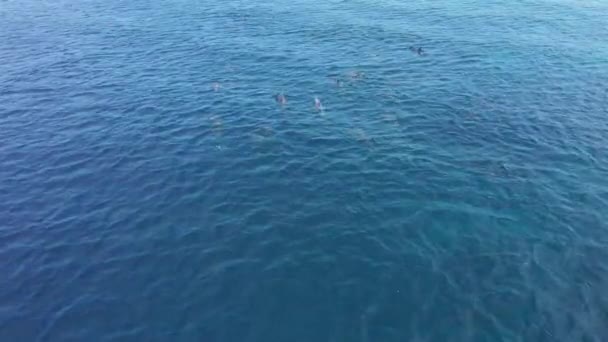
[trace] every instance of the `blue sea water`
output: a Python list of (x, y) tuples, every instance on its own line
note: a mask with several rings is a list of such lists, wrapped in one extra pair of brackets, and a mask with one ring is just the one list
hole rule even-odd
[[(486, 1), (314, 0), (224, 1), (194, 0), (129, 1), (117, 0), (5, 0), (0, 3), (0, 341), (141, 341), (280, 342), (481, 341), (608, 341), (608, 3), (604, 1), (550, 0)], [(286, 95), (285, 106), (274, 101), (278, 92)], [(323, 111), (315, 110), (314, 97), (323, 102)], [(409, 50), (409, 46), (424, 48), (422, 56)]]

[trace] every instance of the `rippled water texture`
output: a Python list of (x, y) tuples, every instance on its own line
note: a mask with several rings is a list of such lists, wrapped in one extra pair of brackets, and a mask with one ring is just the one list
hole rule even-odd
[(548, 0), (501, 1), (295, 0), (247, 1), (169, 0), (147, 1), (7, 0), (0, 2), (0, 341), (170, 341), (251, 342), (510, 341), (608, 341), (608, 4), (604, 1)]

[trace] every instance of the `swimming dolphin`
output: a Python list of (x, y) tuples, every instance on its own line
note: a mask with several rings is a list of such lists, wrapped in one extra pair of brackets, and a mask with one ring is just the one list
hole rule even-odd
[(359, 79), (363, 78), (365, 74), (363, 72), (359, 71), (353, 71), (349, 73), (349, 75), (351, 78), (352, 79)]
[(285, 95), (282, 93), (278, 93), (280, 94), (276, 94), (275, 97), (276, 102), (282, 105), (285, 105), (287, 103), (287, 99)]
[(319, 98), (318, 97), (314, 97), (314, 101), (315, 109), (318, 111), (323, 111), (323, 107), (321, 102)]
[(419, 55), (423, 55), (424, 53), (424, 51), (422, 47), (417, 47), (411, 46), (410, 45), (409, 50)]

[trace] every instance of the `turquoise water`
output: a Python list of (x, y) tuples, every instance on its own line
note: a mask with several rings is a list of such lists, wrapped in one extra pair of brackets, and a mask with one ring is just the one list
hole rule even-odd
[[(0, 341), (316, 341), (339, 342), (426, 341), (607, 341), (608, 333), (608, 4), (603, 1), (547, 0), (514, 1), (272, 0), (264, 2), (171, 0), (151, 1), (60, 1), (7, 0), (0, 5)], [(283, 93), (288, 103), (278, 104), (274, 95)], [(409, 50), (423, 47), (422, 56)], [(317, 96), (324, 109), (314, 108)]]

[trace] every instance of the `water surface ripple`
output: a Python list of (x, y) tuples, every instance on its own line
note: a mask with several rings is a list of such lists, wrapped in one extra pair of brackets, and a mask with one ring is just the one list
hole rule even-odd
[[(0, 299), (0, 341), (330, 341), (608, 341), (608, 6), (605, 2), (568, 0), (478, 1), (317, 0), (223, 1), (163, 0), (0, 1)], [(285, 93), (287, 104), (277, 104), (273, 96)], [(423, 56), (410, 51), (409, 46), (424, 47)], [(314, 97), (323, 102), (323, 111), (315, 110)]]

